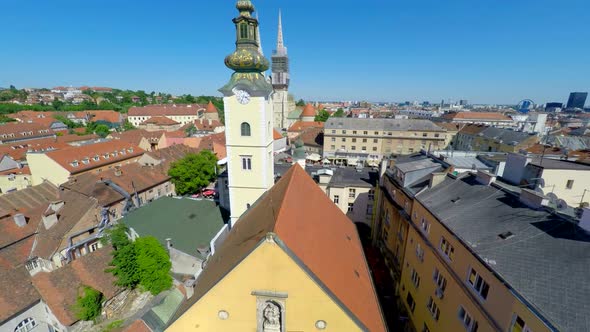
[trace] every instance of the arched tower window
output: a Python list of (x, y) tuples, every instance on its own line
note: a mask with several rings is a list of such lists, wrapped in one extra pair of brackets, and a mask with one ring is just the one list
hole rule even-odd
[(247, 23), (241, 23), (239, 26), (240, 35), (240, 39), (247, 39), (248, 37), (248, 27)]
[(251, 136), (251, 130), (250, 126), (247, 122), (243, 122), (241, 125), (241, 136)]
[(37, 324), (33, 317), (29, 317), (20, 322), (16, 327), (14, 331), (17, 332), (26, 332), (32, 330)]

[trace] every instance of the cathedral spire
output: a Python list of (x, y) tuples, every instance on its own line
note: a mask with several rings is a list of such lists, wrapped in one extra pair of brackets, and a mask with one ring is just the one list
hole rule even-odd
[[(258, 51), (263, 57), (264, 55), (262, 47), (261, 38), (259, 27), (259, 25), (257, 25), (256, 30), (256, 41), (258, 45)], [(259, 21), (258, 13), (256, 13), (256, 20)]]
[(282, 26), (282, 16), (281, 11), (279, 8), (278, 25), (278, 35), (277, 40), (276, 53), (280, 55), (286, 55), (287, 53), (287, 49), (284, 45), (283, 35)]

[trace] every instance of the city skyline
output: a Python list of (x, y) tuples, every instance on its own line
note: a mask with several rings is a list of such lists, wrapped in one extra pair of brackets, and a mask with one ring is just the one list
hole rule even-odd
[[(483, 8), (466, 1), (441, 4), (430, 0), (417, 5), (374, 1), (357, 7), (332, 1), (315, 2), (301, 1), (296, 3), (260, 1), (256, 3), (260, 18), (263, 49), (268, 59), (275, 47), (279, 6), (283, 13), (284, 38), (291, 57), (291, 90), (295, 97), (310, 100), (431, 101), (468, 99), (472, 103), (513, 104), (526, 98), (542, 103), (554, 101), (565, 102), (570, 92), (590, 90), (590, 83), (584, 80), (590, 73), (590, 68), (579, 65), (590, 47), (579, 42), (578, 36), (589, 29), (581, 19), (590, 6), (580, 1), (556, 4), (548, 1), (523, 1)], [(220, 95), (217, 91), (230, 74), (220, 61), (233, 50), (232, 9), (226, 2), (196, 3), (177, 1), (168, 5), (167, 14), (161, 14), (156, 2), (130, 2), (109, 6), (110, 2), (81, 4), (69, 1), (55, 3), (11, 3), (4, 6), (12, 14), (2, 22), (4, 30), (13, 31), (6, 38), (5, 45), (11, 45), (0, 55), (1, 69), (0, 86), (49, 87), (56, 85), (89, 85), (197, 95)], [(353, 17), (342, 24), (340, 17)]]

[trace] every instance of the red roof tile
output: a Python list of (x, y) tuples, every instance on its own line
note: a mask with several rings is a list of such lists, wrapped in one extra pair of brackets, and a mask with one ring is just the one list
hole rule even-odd
[[(135, 145), (119, 141), (113, 140), (110, 141), (67, 148), (46, 153), (46, 155), (68, 171), (73, 174), (94, 168), (115, 163), (139, 156), (143, 154), (144, 150)], [(77, 160), (77, 167), (72, 163)]]
[(209, 101), (209, 102), (206, 109), (206, 113), (212, 113), (217, 114), (218, 112), (217, 108), (215, 107), (211, 101)]
[(167, 117), (163, 116), (154, 116), (146, 120), (141, 123), (143, 125), (151, 124), (158, 125), (167, 125), (165, 126), (172, 125), (178, 125), (179, 123)]
[(290, 132), (298, 132), (310, 127), (320, 128), (324, 128), (324, 122), (313, 122), (295, 121), (288, 130)]
[(304, 117), (315, 117), (316, 115), (316, 110), (313, 106), (312, 104), (308, 103), (304, 108), (302, 113), (301, 116)]
[(84, 256), (63, 267), (51, 272), (41, 272), (32, 277), (33, 284), (60, 322), (66, 325), (71, 325), (78, 321), (72, 308), (83, 285), (91, 287), (103, 293), (106, 299), (110, 299), (118, 293), (118, 288), (114, 286), (115, 278), (112, 274), (104, 272), (111, 260), (111, 248), (105, 247)]
[(84, 115), (88, 115), (89, 121), (95, 122), (98, 121), (103, 121), (113, 123), (121, 123), (123, 118), (121, 113), (111, 110), (86, 110), (88, 111), (78, 112)]
[(40, 137), (48, 137), (56, 134), (55, 132), (43, 125), (34, 123), (19, 123), (11, 122), (0, 125), (0, 140), (5, 141), (20, 139), (30, 139)]
[(278, 140), (284, 138), (284, 136), (279, 132), (275, 129), (273, 129), (273, 138), (274, 140)]
[(199, 111), (204, 112), (206, 111), (206, 105), (194, 104), (189, 105), (150, 105), (142, 107), (131, 107), (128, 112), (128, 116), (170, 116), (197, 115)]
[(472, 120), (477, 121), (475, 120), (488, 121), (493, 120), (502, 121), (512, 121), (512, 119), (502, 113), (492, 112), (459, 112), (457, 113), (449, 113), (444, 115), (443, 118), (454, 120), (456, 119), (465, 120)]

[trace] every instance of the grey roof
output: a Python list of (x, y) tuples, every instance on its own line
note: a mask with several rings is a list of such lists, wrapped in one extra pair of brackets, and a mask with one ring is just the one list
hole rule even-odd
[[(590, 236), (572, 222), (544, 210), (533, 210), (520, 203), (517, 196), (499, 189), (494, 186), (486, 186), (476, 183), (474, 174), (457, 179), (447, 178), (440, 184), (418, 195), (418, 200), (448, 228), (492, 270), (503, 279), (536, 311), (560, 331), (590, 331), (590, 283), (588, 283), (588, 274), (590, 263)], [(503, 241), (498, 234), (511, 231), (515, 235)]]
[(590, 137), (570, 136), (547, 136), (543, 138), (542, 143), (547, 144), (558, 147), (565, 148), (571, 151), (574, 151), (590, 149)]
[(415, 160), (407, 162), (403, 162), (401, 163), (399, 162), (395, 164), (396, 169), (397, 168), (404, 173), (415, 171), (423, 169), (436, 167), (440, 166), (440, 163), (434, 162), (431, 158), (424, 156), (424, 158), (420, 160)]
[(288, 113), (287, 118), (290, 119), (299, 119), (303, 111), (302, 109), (298, 108)]
[(329, 186), (334, 187), (352, 187), (371, 188), (375, 187), (378, 181), (379, 176), (377, 171), (374, 171), (368, 168), (365, 168), (358, 170), (351, 168), (336, 168), (332, 170), (334, 171), (333, 175), (330, 180)]
[(445, 132), (446, 130), (436, 125), (432, 122), (428, 120), (416, 119), (400, 119), (380, 118), (376, 119), (352, 118), (329, 118), (325, 123), (324, 129), (370, 130), (389, 131), (426, 131)]
[(141, 236), (155, 236), (165, 247), (167, 238), (171, 238), (173, 247), (190, 255), (198, 257), (197, 247), (202, 246), (208, 246), (212, 238), (218, 233), (227, 217), (222, 214), (222, 210), (211, 200), (196, 200), (185, 198), (162, 197), (147, 205), (131, 212), (123, 219), (124, 223), (132, 228)]
[(476, 156), (454, 156), (452, 157), (445, 158), (445, 162), (450, 164), (456, 168), (467, 169), (487, 170), (491, 170), (493, 168), (481, 162)]
[(502, 141), (505, 144), (509, 144), (513, 142), (515, 143), (514, 145), (518, 144), (529, 138), (532, 134), (525, 133), (507, 129), (493, 127), (489, 127), (477, 134), (486, 138), (491, 139), (498, 141)]
[(532, 159), (531, 164), (542, 167), (545, 169), (552, 169), (575, 170), (581, 170), (590, 171), (590, 165), (576, 162), (574, 161), (570, 161), (554, 159), (543, 158), (541, 164), (541, 157)]

